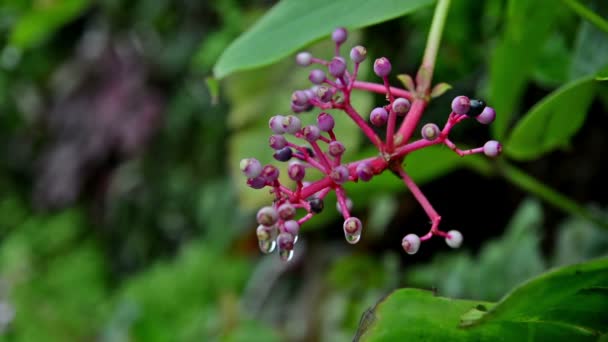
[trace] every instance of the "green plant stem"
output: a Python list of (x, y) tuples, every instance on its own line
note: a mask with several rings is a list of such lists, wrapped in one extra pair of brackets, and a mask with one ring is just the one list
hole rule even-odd
[(502, 162), (498, 171), (508, 180), (519, 187), (529, 192), (538, 196), (542, 199), (560, 209), (571, 214), (581, 217), (594, 223), (604, 229), (608, 229), (608, 222), (598, 217), (584, 207), (548, 186), (539, 181), (516, 167), (506, 162)]
[(417, 81), (418, 90), (420, 93), (427, 94), (430, 90), (432, 78), (440, 43), (448, 12), (450, 3), (450, 0), (439, 0), (435, 9), (432, 22), (427, 41), (421, 66), (418, 72)]
[(608, 21), (607, 21), (586, 7), (575, 0), (562, 0), (566, 5), (584, 19), (588, 21), (600, 29), (608, 33)]

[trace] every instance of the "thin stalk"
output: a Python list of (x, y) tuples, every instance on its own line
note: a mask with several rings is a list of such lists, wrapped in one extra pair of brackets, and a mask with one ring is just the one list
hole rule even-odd
[(595, 26), (600, 29), (608, 33), (608, 21), (606, 20), (575, 0), (562, 0), (566, 5), (584, 19), (588, 21)]
[(523, 171), (510, 164), (503, 162), (499, 170), (503, 176), (514, 184), (523, 189), (538, 196), (546, 201), (550, 204), (568, 213), (581, 217), (594, 223), (604, 229), (608, 229), (608, 222), (599, 218), (587, 209), (579, 204), (529, 175)]

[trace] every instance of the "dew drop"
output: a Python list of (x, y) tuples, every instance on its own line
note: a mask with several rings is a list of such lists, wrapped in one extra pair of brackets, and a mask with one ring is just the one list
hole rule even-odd
[(261, 252), (267, 254), (271, 253), (275, 250), (276, 246), (277, 245), (275, 240), (274, 239), (270, 239), (268, 240), (259, 240), (259, 248)]
[(294, 252), (293, 250), (289, 250), (283, 249), (284, 250), (279, 249), (279, 256), (282, 261), (287, 262), (291, 260), (293, 256)]
[(361, 235), (362, 234), (358, 233), (353, 234), (345, 233), (345, 237), (347, 242), (351, 244), (356, 244), (360, 239)]

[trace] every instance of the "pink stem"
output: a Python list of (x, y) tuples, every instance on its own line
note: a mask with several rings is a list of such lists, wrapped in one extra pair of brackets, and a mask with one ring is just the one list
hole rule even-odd
[(346, 195), (343, 188), (341, 187), (336, 187), (335, 192), (336, 190), (336, 195), (338, 200), (339, 206), (340, 204), (342, 214), (345, 220), (349, 218), (350, 217), (350, 213), (348, 209), (348, 207), (346, 203)]
[(362, 118), (358, 112), (349, 104), (351, 103), (346, 102), (343, 108), (347, 114), (360, 128), (363, 132), (377, 148), (378, 148), (381, 152), (384, 148), (382, 141)]
[(300, 194), (301, 199), (302, 198), (307, 198), (320, 191), (331, 186), (334, 182), (328, 177), (326, 177), (322, 179), (307, 186), (303, 188)]
[(424, 139), (420, 139), (404, 146), (398, 147), (395, 151), (391, 156), (397, 158), (402, 157), (412, 152), (429, 146), (438, 144), (442, 142), (440, 139), (438, 139), (431, 141)]
[(331, 164), (324, 152), (322, 151), (317, 143), (313, 141), (314, 142), (309, 142), (321, 164), (325, 166), (326, 173), (328, 173), (332, 169)]
[[(384, 85), (370, 82), (359, 81), (355, 80), (351, 88), (356, 89), (365, 90), (381, 94), (386, 94), (386, 89)], [(405, 98), (411, 101), (415, 100), (413, 96), (410, 92), (400, 88), (394, 87), (390, 87), (390, 90), (393, 95), (396, 96)]]
[(427, 101), (420, 99), (415, 99), (412, 104), (411, 108), (403, 121), (399, 129), (397, 134), (400, 136), (398, 146), (400, 145), (407, 144), (418, 124), (427, 105)]
[[(308, 151), (304, 148), (293, 143), (287, 141), (287, 145), (299, 151), (304, 156), (300, 158), (299, 159), (304, 161), (316, 168), (322, 172), (328, 172), (328, 169), (312, 158), (308, 156)], [(298, 156), (295, 157), (298, 158)]]

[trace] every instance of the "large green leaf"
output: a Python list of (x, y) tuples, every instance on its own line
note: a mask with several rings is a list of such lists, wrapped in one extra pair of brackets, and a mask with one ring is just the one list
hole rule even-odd
[(10, 34), (10, 43), (15, 46), (21, 48), (29, 48), (39, 43), (50, 36), (63, 25), (72, 20), (84, 11), (90, 5), (90, 0), (64, 0), (60, 1), (56, 1), (34, 2), (31, 9), (21, 17), (13, 27)]
[(220, 57), (214, 68), (214, 76), (220, 79), (235, 71), (245, 70), (270, 64), (277, 61), (307, 44), (329, 34), (336, 27), (360, 28), (401, 16), (416, 10), (433, 2), (433, 0), (412, 0), (408, 1), (394, 0), (383, 1), (381, 7), (377, 2), (362, 0), (337, 0), (333, 1), (319, 0), (302, 1), (298, 0), (283, 0), (275, 6), (258, 22), (248, 31), (232, 43)]
[(510, 157), (520, 160), (527, 160), (535, 158), (558, 147), (566, 146), (571, 138), (581, 127), (585, 119), (594, 94), (594, 82), (593, 77), (587, 77), (567, 84), (556, 90), (534, 106), (517, 125), (513, 130), (505, 145), (506, 151)]
[(558, 8), (552, 0), (540, 0), (536, 1), (520, 0), (509, 0), (506, 23), (503, 36), (494, 50), (490, 64), (489, 99), (498, 114), (496, 120), (491, 126), (495, 137), (499, 139), (503, 139), (511, 121), (527, 82), (531, 76), (535, 64), (541, 53), (544, 46), (544, 42), (550, 34), (555, 21)]
[(548, 341), (595, 341), (608, 331), (608, 316), (604, 315), (608, 304), (608, 259), (600, 259), (583, 264), (575, 265), (552, 271), (523, 284), (497, 304), (465, 300), (455, 300), (436, 296), (431, 292), (413, 289), (402, 289), (394, 292), (370, 310), (364, 314), (356, 337), (364, 341), (394, 341), (413, 340), (436, 341), (511, 341), (519, 340)]

